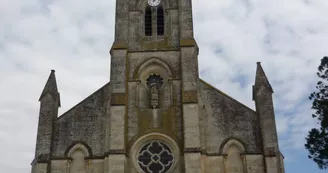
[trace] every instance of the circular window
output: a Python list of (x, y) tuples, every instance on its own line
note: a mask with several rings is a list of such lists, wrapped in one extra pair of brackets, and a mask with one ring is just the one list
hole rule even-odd
[(138, 153), (137, 159), (139, 167), (146, 173), (167, 173), (171, 168), (174, 162), (174, 156), (172, 150), (166, 144), (161, 141), (151, 141), (147, 143), (142, 147)]

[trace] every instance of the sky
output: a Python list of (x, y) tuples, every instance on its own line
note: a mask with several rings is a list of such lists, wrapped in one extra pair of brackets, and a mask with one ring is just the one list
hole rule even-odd
[[(305, 137), (310, 129), (318, 125), (311, 117), (311, 103), (308, 98), (309, 94), (315, 89), (316, 79), (316, 71), (322, 57), (328, 55), (327, 43), (328, 37), (328, 0), (193, 0), (194, 30), (194, 35), (200, 49), (199, 58), (199, 65), (200, 77), (217, 88), (253, 109), (252, 88), (255, 78), (256, 62), (260, 61), (274, 90), (274, 98), (277, 128), (280, 148), (285, 157), (285, 165), (286, 173), (324, 173), (307, 156), (308, 152), (304, 149)], [(52, 68), (56, 70), (57, 83), (61, 96), (62, 106), (59, 111), (63, 113), (72, 107), (109, 81), (110, 59), (109, 50), (113, 42), (115, 4), (113, 0), (0, 0), (0, 7), (0, 154), (0, 172), (23, 173), (30, 173), (30, 164), (34, 156), (38, 118), (39, 105), (38, 99)]]

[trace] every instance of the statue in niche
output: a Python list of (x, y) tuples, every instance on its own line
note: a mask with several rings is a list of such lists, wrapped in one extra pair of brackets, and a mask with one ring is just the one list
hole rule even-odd
[(154, 109), (158, 107), (158, 91), (157, 87), (153, 85), (153, 87), (152, 85), (150, 90), (151, 96), (151, 103), (150, 103), (152, 108)]
[(160, 88), (163, 84), (163, 79), (160, 75), (152, 74), (154, 75), (150, 75), (147, 80), (147, 84), (150, 90), (150, 104), (153, 109), (155, 109), (159, 107), (159, 90)]
[(79, 149), (78, 149), (74, 151), (71, 157), (72, 157), (73, 160), (72, 161), (70, 168), (70, 173), (87, 173), (86, 168), (85, 156), (83, 151)]
[(235, 145), (231, 145), (228, 149), (227, 153), (226, 168), (226, 173), (244, 173), (243, 163), (242, 159), (240, 155), (240, 149)]

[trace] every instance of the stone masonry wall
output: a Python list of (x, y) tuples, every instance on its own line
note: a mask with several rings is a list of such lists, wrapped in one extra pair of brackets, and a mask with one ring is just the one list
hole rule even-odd
[(205, 147), (206, 153), (215, 154), (221, 153), (220, 147), (227, 139), (232, 138), (236, 138), (245, 145), (246, 151), (248, 153), (261, 153), (260, 137), (259, 130), (257, 123), (257, 117), (256, 112), (245, 106), (233, 99), (211, 86), (202, 81), (201, 80), (199, 84), (200, 88), (200, 96), (203, 103), (203, 107), (205, 111), (203, 119), (205, 127), (204, 130), (202, 130), (205, 135), (204, 140), (205, 140), (203, 148)]
[(68, 148), (68, 147), (76, 142), (83, 142), (87, 144), (92, 150), (92, 154), (95, 156), (104, 156), (105, 123), (105, 114), (107, 101), (109, 97), (109, 83), (103, 87), (87, 98), (57, 119), (55, 123), (55, 131), (53, 145), (53, 150), (52, 155), (56, 157), (64, 157), (65, 152)]

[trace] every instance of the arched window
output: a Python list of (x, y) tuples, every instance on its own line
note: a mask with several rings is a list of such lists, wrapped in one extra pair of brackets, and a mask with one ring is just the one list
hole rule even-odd
[(72, 156), (71, 156), (73, 160), (72, 161), (71, 165), (70, 166), (70, 173), (86, 173), (86, 167), (85, 158), (84, 160), (85, 156), (85, 155), (84, 151), (80, 149), (75, 149), (77, 150), (73, 151)]
[(230, 145), (227, 152), (226, 167), (226, 173), (244, 173), (243, 162), (241, 156), (240, 157), (241, 152), (239, 148), (235, 145)]
[(150, 7), (149, 6), (146, 8), (145, 15), (145, 35), (147, 36), (151, 36), (152, 34), (152, 14), (151, 14), (152, 12)]
[(225, 161), (225, 173), (244, 173), (244, 164), (243, 159), (241, 155), (243, 153), (245, 153), (245, 148), (242, 143), (234, 139), (231, 139), (225, 143), (223, 147), (223, 153), (226, 154)]
[(161, 36), (164, 35), (164, 11), (162, 6), (159, 6), (157, 9), (157, 35)]
[(92, 156), (92, 152), (90, 148), (85, 144), (79, 142), (74, 144), (69, 147), (68, 148), (65, 153), (66, 156), (72, 159), (68, 166), (69, 166), (69, 168), (68, 172), (71, 173), (87, 173), (88, 167), (85, 158), (90, 157), (91, 154)]

